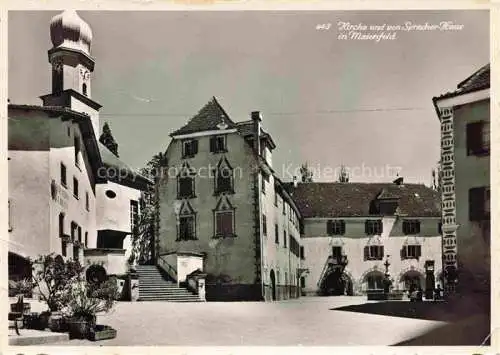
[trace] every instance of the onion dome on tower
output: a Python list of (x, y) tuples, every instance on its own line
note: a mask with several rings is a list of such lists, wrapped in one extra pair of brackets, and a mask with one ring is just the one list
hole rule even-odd
[(75, 10), (66, 10), (61, 13), (53, 17), (50, 23), (50, 30), (51, 40), (54, 48), (65, 48), (83, 52), (88, 55), (90, 55), (90, 50), (92, 38), (92, 32), (90, 27), (84, 20), (80, 18)]

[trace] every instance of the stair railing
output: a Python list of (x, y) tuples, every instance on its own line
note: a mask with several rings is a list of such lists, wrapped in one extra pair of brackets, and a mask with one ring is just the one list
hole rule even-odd
[(158, 257), (158, 266), (168, 274), (173, 280), (177, 282), (178, 281), (177, 274), (177, 270), (173, 266), (168, 263), (164, 255), (159, 254)]

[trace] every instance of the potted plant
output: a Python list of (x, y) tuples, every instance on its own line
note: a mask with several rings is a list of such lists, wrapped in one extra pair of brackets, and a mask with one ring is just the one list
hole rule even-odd
[(68, 317), (68, 325), (70, 338), (84, 339), (89, 337), (92, 332), (95, 332), (96, 326), (96, 314), (103, 312), (107, 312), (112, 309), (118, 292), (117, 283), (113, 280), (109, 279), (101, 283), (90, 283), (81, 278), (72, 282), (69, 287), (69, 297), (67, 305), (63, 310)]
[(79, 278), (83, 275), (83, 268), (78, 261), (70, 260), (65, 260), (59, 255), (52, 254), (39, 256), (33, 263), (33, 283), (38, 290), (41, 298), (47, 305), (48, 309), (40, 314), (40, 322), (43, 329), (50, 327), (51, 330), (57, 332), (64, 332), (66, 328), (64, 317), (61, 312), (62, 307), (67, 303), (69, 298), (68, 291), (68, 286), (72, 280)]

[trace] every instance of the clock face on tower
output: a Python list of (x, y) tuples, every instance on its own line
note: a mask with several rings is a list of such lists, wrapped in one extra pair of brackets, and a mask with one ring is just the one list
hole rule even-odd
[(84, 69), (80, 69), (80, 74), (82, 78), (84, 81), (88, 81), (90, 77), (90, 73), (89, 71)]

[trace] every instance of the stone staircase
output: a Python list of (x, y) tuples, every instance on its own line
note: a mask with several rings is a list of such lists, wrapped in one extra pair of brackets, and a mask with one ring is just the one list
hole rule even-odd
[(181, 302), (200, 302), (198, 295), (196, 295), (184, 288), (178, 287), (176, 282), (164, 278), (157, 266), (153, 265), (137, 265), (137, 271), (139, 278), (139, 301), (158, 301)]

